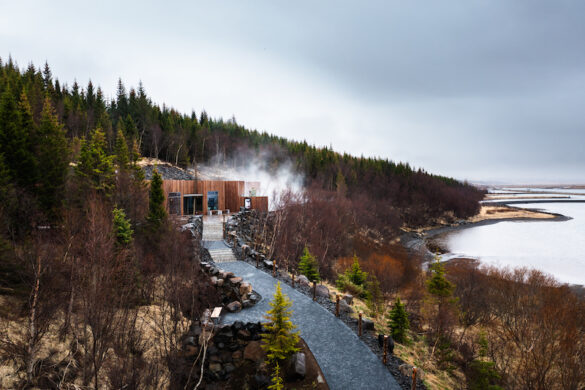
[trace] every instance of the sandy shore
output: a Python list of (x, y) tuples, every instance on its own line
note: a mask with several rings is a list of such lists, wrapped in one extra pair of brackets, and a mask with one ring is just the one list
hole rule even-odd
[(487, 220), (504, 220), (523, 219), (521, 220), (530, 219), (554, 219), (558, 217), (558, 215), (534, 210), (517, 208), (513, 207), (498, 205), (482, 205), (479, 213), (466, 221), (469, 223), (475, 223)]

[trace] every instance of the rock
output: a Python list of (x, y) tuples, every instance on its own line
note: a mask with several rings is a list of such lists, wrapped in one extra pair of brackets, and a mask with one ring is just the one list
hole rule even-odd
[(251, 336), (251, 333), (247, 330), (241, 329), (243, 330), (239, 330), (237, 334), (237, 338), (244, 340), (249, 340)]
[[(405, 363), (398, 367), (400, 372), (405, 376), (412, 378), (412, 374), (413, 366), (409, 364)], [(422, 380), (424, 380), (425, 376), (425, 375), (424, 371), (420, 368), (417, 367), (417, 379)]]
[(232, 353), (228, 351), (223, 351), (222, 353), (221, 351), (220, 357), (221, 361), (225, 363), (229, 363), (232, 362)]
[(250, 249), (251, 248), (247, 245), (245, 244), (241, 246), (241, 248), (244, 254), (248, 254), (248, 253)]
[(256, 362), (260, 361), (264, 359), (265, 352), (264, 351), (261, 347), (261, 345), (259, 341), (252, 341), (245, 347), (244, 352), (244, 359), (249, 360)]
[(231, 272), (227, 272), (223, 271), (222, 273), (221, 271), (221, 278), (224, 279), (228, 279), (234, 277), (234, 274)]
[(252, 286), (249, 284), (251, 283), (243, 282), (240, 285), (239, 292), (241, 296), (248, 294), (252, 292)]
[(254, 376), (254, 381), (256, 384), (257, 388), (262, 389), (267, 387), (271, 383), (270, 378), (264, 375), (258, 374)]
[(218, 287), (222, 287), (224, 284), (224, 279), (218, 279), (217, 281), (217, 285)]
[(238, 350), (236, 350), (236, 351), (232, 353), (232, 359), (233, 361), (242, 359), (243, 353), (242, 351)]
[(268, 260), (264, 260), (263, 263), (266, 268), (272, 269), (273, 267), (273, 262)]
[(303, 379), (306, 374), (306, 363), (305, 354), (301, 352), (293, 354), (289, 362), (288, 373), (291, 380)]
[(327, 287), (323, 285), (317, 285), (316, 288), (316, 296), (325, 297), (329, 298), (329, 291)]
[(233, 285), (237, 285), (241, 283), (243, 279), (240, 277), (233, 277), (229, 279), (229, 282)]
[(192, 345), (186, 345), (184, 351), (184, 356), (188, 358), (196, 356), (198, 352), (198, 348), (196, 346)]
[(235, 321), (231, 326), (232, 330), (236, 332), (242, 329), (244, 329), (244, 323), (241, 321)]
[(249, 296), (248, 299), (254, 304), (255, 304), (261, 300), (261, 296), (257, 293), (258, 292), (252, 291)]
[(194, 336), (188, 336), (183, 340), (183, 344), (186, 345), (190, 345), (194, 346), (196, 345), (195, 338)]
[(242, 303), (243, 308), (248, 308), (253, 306), (254, 305), (251, 300), (247, 299), (245, 300), (243, 300)]
[(353, 295), (349, 294), (344, 294), (342, 298), (347, 304), (351, 305), (353, 302)]
[(211, 275), (216, 276), (220, 273), (218, 269), (214, 267), (212, 267), (209, 272), (210, 272)]
[(196, 337), (200, 337), (199, 336), (202, 332), (201, 326), (200, 326), (195, 323), (193, 323), (192, 325), (191, 323), (189, 330), (189, 334), (190, 334)]
[(210, 363), (209, 366), (209, 370), (214, 373), (219, 373), (217, 372), (221, 371), (222, 367), (220, 363)]
[[(393, 354), (394, 346), (394, 342), (393, 338), (389, 335), (388, 337), (387, 344), (388, 352), (391, 354)], [(380, 348), (383, 348), (384, 338), (385, 335), (383, 334), (378, 334), (378, 344)]]
[(229, 374), (235, 370), (235, 366), (233, 364), (229, 363), (228, 363), (224, 365), (224, 370), (226, 374)]
[(211, 284), (215, 286), (216, 284), (217, 286), (218, 278), (216, 276), (212, 276), (210, 279)]
[(242, 309), (242, 305), (241, 303), (237, 301), (234, 301), (227, 305), (227, 309), (231, 312), (238, 312)]
[(310, 285), (309, 279), (304, 275), (299, 275), (297, 279), (298, 283), (304, 285)]
[(352, 307), (344, 300), (340, 300), (340, 312), (351, 313), (355, 312), (354, 311)]
[(374, 323), (372, 320), (365, 318), (362, 319), (362, 324), (363, 330), (374, 330)]

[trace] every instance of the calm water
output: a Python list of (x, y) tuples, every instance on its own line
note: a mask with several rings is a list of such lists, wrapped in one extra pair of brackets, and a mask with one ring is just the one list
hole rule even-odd
[(469, 257), (479, 258), (483, 263), (498, 266), (510, 266), (514, 267), (527, 266), (538, 269), (553, 275), (561, 282), (580, 284), (585, 284), (585, 203), (545, 203), (539, 204), (513, 205), (518, 207), (529, 208), (536, 208), (572, 217), (572, 220), (557, 222), (502, 222), (491, 225), (473, 227), (453, 232), (444, 238), (444, 242), (452, 253)]

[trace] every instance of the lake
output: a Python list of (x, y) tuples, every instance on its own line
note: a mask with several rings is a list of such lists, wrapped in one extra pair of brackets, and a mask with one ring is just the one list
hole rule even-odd
[(532, 267), (553, 275), (561, 282), (575, 284), (585, 284), (585, 203), (539, 203), (533, 204), (513, 205), (517, 207), (539, 209), (564, 215), (573, 218), (567, 221), (538, 221), (500, 222), (495, 224), (466, 228), (449, 233), (441, 239), (451, 253), (446, 256), (448, 258), (458, 256), (471, 257), (480, 259), (482, 263), (497, 266), (521, 267), (525, 266)]

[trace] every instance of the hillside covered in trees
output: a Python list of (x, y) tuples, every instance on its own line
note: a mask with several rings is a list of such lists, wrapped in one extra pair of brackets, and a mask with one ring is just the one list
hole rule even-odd
[[(449, 215), (453, 218), (464, 218), (476, 213), (482, 193), (473, 187), (449, 178), (430, 174), (420, 169), (414, 169), (406, 163), (396, 163), (386, 159), (359, 157), (338, 153), (326, 147), (311, 146), (305, 142), (293, 141), (240, 126), (235, 120), (214, 119), (205, 112), (185, 114), (151, 101), (142, 85), (127, 90), (122, 81), (118, 82), (116, 97), (110, 101), (106, 100), (101, 89), (90, 82), (84, 87), (75, 82), (70, 86), (56, 79), (46, 63), (43, 69), (30, 65), (22, 71), (10, 58), (0, 64), (0, 90), (4, 103), (28, 112), (27, 123), (19, 126), (17, 139), (10, 135), (10, 131), (5, 130), (2, 151), (10, 169), (28, 173), (18, 176), (21, 186), (36, 186), (35, 177), (48, 177), (32, 167), (43, 167), (42, 163), (34, 164), (35, 147), (41, 148), (39, 134), (31, 131), (32, 125), (42, 123), (43, 109), (48, 103), (53, 108), (57, 123), (62, 124), (67, 142), (71, 149), (70, 161), (76, 161), (79, 157), (82, 142), (95, 128), (103, 131), (108, 153), (115, 152), (117, 131), (122, 131), (130, 149), (143, 156), (159, 158), (181, 166), (207, 162), (214, 158), (243, 164), (252, 155), (268, 156), (265, 160), (266, 168), (275, 172), (281, 164), (292, 162), (297, 172), (305, 178), (305, 185), (339, 193), (351, 200), (359, 208), (363, 208), (363, 223), (375, 224), (374, 219), (394, 227), (424, 225), (436, 218)], [(4, 117), (4, 123), (14, 122), (14, 118)], [(8, 115), (9, 107), (5, 107), (1, 115)]]

